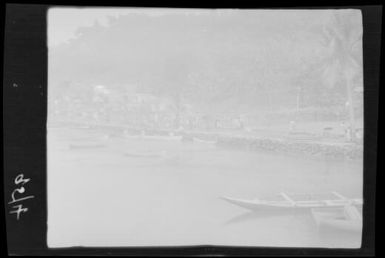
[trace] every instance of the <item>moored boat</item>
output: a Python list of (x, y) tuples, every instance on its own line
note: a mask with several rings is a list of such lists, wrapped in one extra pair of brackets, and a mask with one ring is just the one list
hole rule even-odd
[(141, 136), (142, 139), (159, 140), (176, 140), (178, 141), (182, 139), (182, 136), (168, 136), (148, 135), (144, 135), (146, 136)]
[(217, 142), (218, 141), (210, 140), (206, 140), (195, 137), (193, 137), (193, 141), (196, 142), (201, 143), (212, 144), (216, 144)]
[(105, 144), (97, 143), (76, 143), (78, 144), (73, 143), (71, 144), (69, 144), (68, 148), (72, 150), (77, 149), (88, 149), (103, 148), (107, 146)]
[(125, 152), (124, 155), (129, 157), (142, 158), (163, 158), (167, 157), (167, 152), (165, 151), (137, 151), (135, 152)]
[(123, 138), (131, 139), (135, 139), (152, 140), (175, 140), (179, 141), (182, 140), (182, 136), (172, 136), (164, 135), (166, 136), (160, 135), (131, 135), (127, 134), (123, 136), (125, 137)]
[(332, 230), (337, 230), (351, 232), (362, 232), (362, 211), (359, 207), (352, 205), (348, 205), (343, 207), (325, 208), (313, 208), (311, 211), (314, 219), (317, 225), (319, 231)]
[[(226, 197), (220, 197), (224, 200), (230, 203), (238, 206), (244, 208), (254, 211), (269, 210), (279, 211), (280, 210), (284, 211), (295, 210), (311, 210), (312, 208), (333, 207), (344, 207), (348, 205), (362, 205), (362, 199), (350, 199), (343, 196), (336, 192), (331, 192), (334, 198), (320, 199), (315, 199), (313, 195), (297, 194), (293, 195), (285, 193), (281, 193), (280, 196), (281, 198), (277, 200), (258, 200), (260, 199), (249, 200)], [(299, 198), (300, 195), (303, 198)]]

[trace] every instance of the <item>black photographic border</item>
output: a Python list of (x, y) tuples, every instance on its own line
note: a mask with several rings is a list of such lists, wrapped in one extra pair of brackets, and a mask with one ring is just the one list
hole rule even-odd
[[(160, 6), (156, 4), (137, 4), (126, 7), (150, 7), (239, 8), (310, 9), (338, 9), (353, 8), (362, 10), (364, 32), (363, 37), (364, 72), (364, 213), (364, 223), (361, 249), (355, 249), (246, 247), (201, 245), (197, 246), (155, 247), (90, 247), (48, 248), (46, 243), (47, 225), (47, 189), (46, 140), (47, 100), (47, 63), (48, 59), (46, 30), (47, 26), (46, 14), (49, 8), (58, 5), (24, 4), (6, 4), (4, 39), (3, 114), (4, 166), (4, 206), (8, 255), (96, 255), (173, 256), (218, 255), (255, 256), (278, 255), (290, 256), (351, 255), (358, 256), (375, 255), (375, 220), (377, 153), (377, 145), (380, 69), (382, 5), (336, 6), (298, 6), (294, 7), (280, 6), (247, 6), (210, 5)], [(29, 211), (21, 215), (20, 220), (16, 220), (15, 215), (9, 213), (11, 208), (9, 204), (12, 192), (18, 187), (14, 181), (19, 173), (32, 180), (25, 185), (26, 194), (35, 196), (24, 203)], [(67, 7), (99, 7), (91, 5), (78, 5), (74, 3)], [(98, 5), (102, 7), (114, 7), (113, 5)], [(116, 7), (125, 7), (119, 4)]]

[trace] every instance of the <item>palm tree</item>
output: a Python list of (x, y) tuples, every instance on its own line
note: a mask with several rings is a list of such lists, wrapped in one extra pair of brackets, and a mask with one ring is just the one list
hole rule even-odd
[(330, 51), (327, 59), (324, 65), (324, 78), (326, 83), (333, 87), (339, 81), (345, 84), (347, 95), (347, 104), (349, 111), (349, 124), (351, 135), (351, 139), (355, 141), (355, 116), (353, 98), (353, 81), (357, 75), (362, 76), (362, 65), (361, 56), (357, 54), (357, 48), (356, 48), (362, 39), (362, 32), (361, 13), (357, 10), (345, 10), (343, 11), (333, 11), (330, 18), (330, 23), (324, 25), (323, 29), (323, 33), (325, 40), (325, 45)]

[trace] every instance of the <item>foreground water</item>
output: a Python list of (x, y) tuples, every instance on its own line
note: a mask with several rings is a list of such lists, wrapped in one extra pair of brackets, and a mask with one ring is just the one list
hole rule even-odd
[[(267, 197), (281, 192), (304, 193), (320, 193), (336, 191), (348, 197), (362, 198), (362, 161), (338, 161), (316, 160), (303, 157), (290, 157), (270, 153), (241, 151), (218, 148), (210, 143), (167, 140), (124, 138), (103, 138), (103, 134), (79, 129), (48, 129), (48, 243), (50, 247), (85, 246), (158, 246), (203, 245), (260, 246), (359, 248), (361, 239), (361, 234), (347, 234), (343, 232), (320, 233), (310, 213), (284, 214), (273, 216), (250, 212), (220, 200), (221, 195), (248, 199)], [(88, 148), (70, 148), (71, 144), (99, 144)]]

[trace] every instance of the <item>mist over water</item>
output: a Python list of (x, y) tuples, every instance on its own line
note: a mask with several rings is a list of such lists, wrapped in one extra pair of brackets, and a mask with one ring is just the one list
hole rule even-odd
[[(273, 154), (249, 152), (217, 148), (209, 144), (175, 141), (128, 139), (110, 139), (105, 141), (106, 148), (96, 148), (92, 150), (68, 150), (68, 143), (74, 142), (71, 137), (87, 134), (81, 130), (50, 129), (49, 134), (49, 153), (48, 176), (50, 214), (49, 218), (49, 239), (58, 246), (70, 246), (74, 243), (86, 246), (116, 246), (199, 245), (204, 244), (254, 246), (328, 246), (356, 247), (360, 240), (360, 235), (341, 238), (336, 235), (324, 237), (318, 233), (316, 225), (309, 212), (293, 214), (275, 214), (253, 213), (225, 202), (218, 197), (230, 196), (248, 199), (268, 197), (284, 191), (294, 193), (323, 193), (337, 190), (348, 197), (354, 198), (362, 196), (362, 165), (360, 161), (328, 161), (303, 159), (299, 157), (278, 156)], [(132, 150), (143, 151), (159, 154), (154, 157), (133, 157), (124, 155)]]

